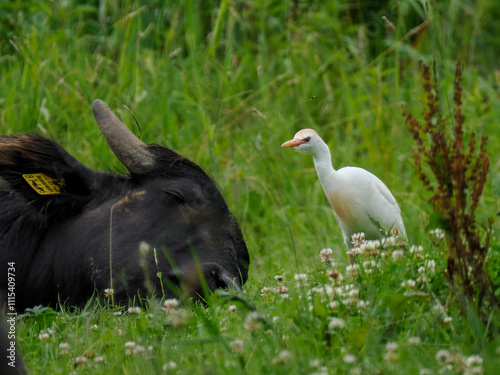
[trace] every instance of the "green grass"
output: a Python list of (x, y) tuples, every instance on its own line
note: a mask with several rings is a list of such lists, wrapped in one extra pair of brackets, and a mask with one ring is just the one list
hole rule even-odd
[[(412, 113), (420, 114), (425, 99), (417, 61), (434, 64), (444, 112), (451, 113), (453, 72), (457, 57), (464, 61), (464, 108), (467, 130), (489, 135), (491, 167), (478, 219), (481, 224), (499, 211), (500, 102), (499, 97), (497, 8), (495, 0), (442, 2), (430, 1), (428, 11), (412, 0), (396, 7), (393, 2), (377, 12), (352, 12), (348, 1), (246, 1), (162, 2), (158, 1), (90, 2), (71, 0), (64, 2), (0, 2), (0, 134), (35, 131), (53, 138), (89, 168), (124, 171), (100, 135), (90, 110), (94, 98), (104, 99), (139, 136), (134, 120), (122, 105), (130, 108), (140, 125), (143, 141), (168, 146), (200, 164), (219, 184), (229, 206), (240, 222), (253, 261), (244, 296), (213, 295), (208, 308), (189, 304), (181, 308), (188, 314), (186, 323), (177, 327), (156, 302), (140, 314), (114, 315), (115, 309), (90, 304), (81, 312), (38, 310), (17, 320), (17, 342), (32, 373), (245, 373), (418, 374), (422, 368), (434, 373), (466, 373), (463, 357), (481, 355), (485, 374), (494, 373), (499, 364), (500, 336), (486, 334), (472, 312), (465, 320), (453, 306), (443, 272), (446, 266), (443, 244), (429, 236), (431, 208), (416, 175), (411, 156), (412, 142), (401, 115), (401, 103)], [(354, 164), (375, 173), (389, 186), (401, 206), (410, 244), (423, 246), (425, 256), (436, 261), (436, 272), (412, 292), (400, 284), (407, 279), (417, 280), (423, 261), (407, 251), (402, 259), (377, 258), (378, 269), (351, 281), (346, 274), (347, 259), (341, 234), (319, 184), (311, 158), (279, 147), (305, 126), (316, 129), (331, 148), (335, 168)], [(325, 273), (331, 266), (319, 262), (319, 250), (331, 247), (345, 286), (352, 284), (367, 305), (363, 310), (342, 301), (335, 311), (330, 309), (331, 297), (319, 291), (331, 283)], [(489, 270), (499, 279), (498, 219), (494, 223)], [(262, 298), (262, 287), (277, 288), (276, 275), (283, 275), (289, 299), (274, 293)], [(337, 330), (327, 328), (332, 317), (344, 319), (345, 327)], [(391, 38), (386, 35), (382, 14), (396, 25)], [(294, 274), (307, 273), (307, 286), (297, 289)], [(145, 352), (127, 355), (126, 341), (143, 347)], [(425, 34), (411, 35), (410, 30), (429, 19)], [(440, 350), (449, 350), (452, 359), (440, 363), (435, 357)], [(397, 350), (388, 353), (387, 343), (397, 343)], [(75, 365), (75, 358), (84, 356), (87, 362)], [(363, 46), (360, 27), (367, 24)], [(48, 340), (38, 336), (50, 329)], [(244, 343), (239, 352), (235, 339)]]

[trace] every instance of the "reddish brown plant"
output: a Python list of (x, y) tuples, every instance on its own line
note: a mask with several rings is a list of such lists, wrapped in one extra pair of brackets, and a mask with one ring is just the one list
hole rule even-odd
[[(416, 146), (412, 152), (419, 177), (425, 187), (431, 194), (430, 201), (435, 212), (440, 213), (447, 224), (447, 243), (448, 247), (447, 272), (448, 280), (464, 315), (467, 310), (467, 305), (476, 307), (481, 319), (486, 320), (488, 310), (499, 305), (499, 299), (494, 294), (494, 286), (485, 268), (486, 257), (489, 246), (491, 218), (486, 226), (479, 228), (476, 222), (476, 212), (485, 184), (489, 167), (489, 157), (486, 150), (487, 136), (482, 136), (477, 150), (475, 132), (465, 137), (464, 132), (465, 117), (462, 111), (462, 66), (459, 61), (456, 66), (453, 100), (455, 104), (453, 118), (445, 118), (441, 115), (436, 86), (432, 80), (429, 67), (420, 62), (424, 84), (423, 88), (427, 94), (427, 105), (423, 112), (423, 124), (403, 108), (403, 116)], [(486, 234), (481, 242), (481, 229), (486, 229)]]

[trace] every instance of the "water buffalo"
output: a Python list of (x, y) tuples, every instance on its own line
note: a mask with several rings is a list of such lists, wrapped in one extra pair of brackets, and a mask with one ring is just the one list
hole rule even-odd
[[(130, 173), (128, 177), (88, 169), (52, 140), (33, 134), (23, 134), (0, 137), (0, 262), (1, 272), (0, 289), (8, 289), (15, 284), (15, 306), (18, 311), (37, 305), (56, 305), (60, 301), (72, 306), (82, 306), (96, 291), (101, 297), (106, 289), (112, 288), (115, 303), (127, 304), (133, 296), (154, 294), (168, 298), (182, 291), (196, 297), (201, 291), (227, 287), (241, 287), (248, 276), (249, 256), (240, 228), (213, 180), (196, 164), (165, 147), (144, 144), (116, 116), (102, 100), (96, 100), (92, 107), (95, 118), (111, 150)], [(14, 277), (14, 283), (8, 283), (8, 274)]]

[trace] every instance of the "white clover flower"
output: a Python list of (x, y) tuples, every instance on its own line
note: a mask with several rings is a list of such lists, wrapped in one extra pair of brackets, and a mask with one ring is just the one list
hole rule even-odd
[(140, 354), (144, 352), (145, 350), (145, 348), (144, 347), (140, 345), (135, 345), (137, 346), (134, 346), (132, 350), (132, 354)]
[(308, 296), (311, 297), (313, 293), (314, 294), (324, 295), (325, 293), (325, 289), (322, 287), (312, 287), (308, 292)]
[(397, 350), (399, 347), (399, 345), (395, 342), (388, 342), (386, 345), (386, 350), (388, 351), (392, 351), (392, 352)]
[(287, 362), (292, 356), (291, 352), (290, 352), (287, 350), (283, 350), (278, 356), (273, 359), (273, 364), (283, 364)]
[(420, 344), (421, 342), (421, 341), (420, 337), (416, 336), (412, 336), (407, 339), (408, 346), (409, 345), (413, 345), (415, 346)]
[(269, 298), (270, 297), (274, 294), (276, 293), (276, 289), (272, 287), (263, 287), (261, 290), (261, 297), (265, 298)]
[(397, 238), (399, 235), (399, 228), (395, 227), (394, 226), (391, 230), (391, 235), (395, 238)]
[(275, 275), (277, 276), (274, 276), (274, 279), (279, 283), (281, 283), (283, 280), (283, 276), (279, 275)]
[(279, 293), (284, 294), (288, 293), (288, 291), (289, 289), (285, 286), (283, 284), (279, 284), (276, 288), (276, 291)]
[(416, 282), (412, 279), (410, 279), (403, 281), (401, 284), (401, 285), (404, 289), (404, 287), (414, 288), (416, 286)]
[(352, 354), (345, 354), (343, 358), (343, 361), (348, 364), (354, 364), (357, 360), (356, 356)]
[(365, 251), (371, 251), (379, 249), (381, 246), (381, 241), (377, 240), (370, 240), (365, 242)]
[(383, 358), (387, 361), (393, 361), (398, 359), (399, 357), (399, 355), (397, 353), (399, 346), (396, 342), (390, 342), (386, 344), (386, 352), (383, 356)]
[(314, 360), (310, 360), (309, 365), (312, 368), (317, 368), (321, 366), (321, 361), (318, 359), (312, 359)]
[(346, 268), (346, 272), (348, 277), (352, 279), (354, 279), (358, 277), (359, 273), (359, 266), (358, 264), (354, 264), (352, 265), (348, 265)]
[(141, 309), (139, 307), (131, 306), (127, 308), (129, 309), (127, 310), (128, 314), (135, 314), (140, 315), (141, 313)]
[(329, 278), (333, 286), (334, 285), (339, 285), (342, 283), (343, 277), (343, 276), (336, 268), (332, 268), (326, 272), (327, 277)]
[(396, 261), (400, 259), (404, 256), (404, 252), (401, 250), (394, 250), (392, 253), (392, 257), (394, 261)]
[(348, 294), (349, 297), (354, 299), (357, 298), (358, 298), (359, 294), (359, 290), (357, 288), (353, 288), (349, 290), (347, 294)]
[(356, 233), (351, 236), (351, 243), (352, 243), (354, 247), (358, 247), (365, 243), (365, 237), (364, 233)]
[(419, 368), (419, 375), (433, 375), (434, 373), (429, 369), (425, 368), (421, 368), (420, 370)]
[(345, 298), (341, 300), (344, 305), (353, 305), (357, 303), (357, 299), (349, 298)]
[(344, 328), (346, 324), (344, 320), (339, 318), (333, 317), (332, 319), (331, 317), (328, 327), (328, 329), (334, 331), (332, 330), (342, 329)]
[(84, 356), (79, 356), (75, 358), (75, 365), (81, 364), (86, 362), (87, 360), (88, 359)]
[(444, 314), (445, 314), (445, 310), (444, 310), (443, 306), (442, 306), (438, 303), (437, 303), (432, 306), (432, 308), (433, 312), (437, 314), (443, 313)]
[(442, 229), (438, 228), (429, 231), (430, 234), (438, 239), (443, 239), (445, 237), (445, 233)]
[(297, 288), (301, 288), (307, 285), (307, 274), (303, 273), (299, 273), (301, 274), (296, 274), (294, 275), (294, 279), (297, 281), (296, 286)]
[(436, 353), (436, 359), (438, 362), (445, 363), (449, 361), (451, 356), (451, 355), (449, 351), (450, 350), (442, 349)]
[(256, 311), (252, 311), (254, 312), (251, 312), (246, 316), (244, 324), (244, 328), (249, 332), (254, 332), (258, 330), (260, 328), (261, 324), (261, 315)]
[(43, 331), (39, 333), (39, 339), (43, 341), (45, 341), (49, 339), (50, 337), (50, 335), (46, 332)]
[(363, 310), (367, 308), (369, 306), (370, 302), (368, 301), (359, 300), (356, 305), (356, 306), (359, 310)]
[(339, 302), (337, 301), (330, 301), (328, 305), (331, 310), (336, 310), (339, 306)]
[(423, 250), (423, 246), (419, 245), (420, 246), (414, 246), (416, 245), (412, 246), (411, 246), (409, 251), (411, 254), (422, 253), (424, 249)]
[(351, 249), (345, 254), (350, 255), (357, 256), (363, 254), (364, 252), (361, 247), (355, 247)]
[(366, 273), (369, 273), (372, 269), (376, 267), (376, 261), (374, 260), (367, 260), (362, 263), (362, 265)]
[(231, 305), (228, 307), (228, 311), (231, 312), (235, 312), (237, 310), (237, 306), (235, 305)]
[(133, 341), (129, 341), (124, 344), (125, 348), (126, 346), (126, 350), (125, 355), (139, 354), (144, 352), (145, 350), (145, 348), (140, 345), (138, 345), (134, 342)]
[(478, 366), (482, 366), (483, 364), (483, 358), (477, 355), (473, 355), (466, 358), (465, 357), (464, 364), (465, 366), (469, 368), (471, 367)]
[(100, 363), (104, 362), (104, 357), (102, 356), (98, 356), (94, 358), (94, 360), (96, 363)]
[(170, 314), (169, 313), (170, 319), (174, 327), (178, 327), (184, 325), (186, 325), (188, 321), (188, 313), (186, 310), (182, 309), (175, 309), (177, 310), (173, 310)]
[(431, 259), (429, 260), (427, 260), (425, 264), (426, 264), (426, 267), (429, 272), (429, 273), (434, 274), (435, 272), (436, 264), (435, 260)]
[(411, 246), (409, 251), (411, 255), (412, 254), (413, 254), (415, 259), (423, 259), (424, 257), (423, 253), (424, 249), (422, 246)]
[(104, 297), (108, 298), (112, 296), (113, 296), (114, 292), (114, 289), (110, 288), (106, 288), (108, 289), (104, 289)]
[(165, 372), (169, 370), (175, 370), (177, 367), (177, 363), (172, 361), (169, 361), (162, 366), (162, 370)]
[(239, 339), (237, 339), (229, 343), (229, 345), (234, 354), (240, 355), (243, 353), (244, 349), (244, 341)]
[(65, 342), (63, 342), (59, 344), (60, 353), (61, 355), (65, 355), (69, 354), (69, 347), (70, 347), (69, 343)]
[(331, 263), (332, 261), (331, 254), (332, 256), (333, 252), (332, 249), (328, 248), (324, 248), (326, 249), (322, 249), (319, 254), (320, 256), (321, 261), (325, 263)]
[(386, 237), (382, 239), (381, 243), (384, 248), (391, 247), (393, 247), (397, 245), (396, 237), (390, 236), (392, 237)]
[(394, 361), (398, 359), (399, 357), (399, 356), (396, 351), (386, 351), (388, 352), (384, 353), (383, 358), (387, 361)]
[(179, 302), (176, 298), (169, 298), (171, 299), (166, 299), (164, 302), (165, 313), (168, 314), (170, 313), (178, 306)]
[(324, 290), (326, 294), (330, 299), (334, 299), (335, 297), (335, 292), (333, 287), (328, 285), (327, 284), (324, 288)]
[(346, 293), (353, 289), (355, 289), (358, 287), (355, 284), (351, 283), (349, 284), (344, 285), (344, 287), (343, 287)]
[(447, 316), (443, 318), (443, 322), (444, 324), (448, 324), (451, 323), (452, 319), (453, 321), (452, 317)]
[(379, 247), (380, 242), (378, 241), (367, 241), (367, 242), (363, 244), (359, 247), (360, 251), (364, 256), (369, 257), (374, 257), (379, 255), (380, 253)]

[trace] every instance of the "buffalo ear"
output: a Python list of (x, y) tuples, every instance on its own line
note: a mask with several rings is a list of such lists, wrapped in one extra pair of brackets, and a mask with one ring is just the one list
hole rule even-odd
[(91, 192), (90, 182), (94, 172), (87, 168), (69, 154), (61, 147), (53, 141), (37, 135), (30, 135), (22, 134), (13, 136), (0, 137), (0, 197), (5, 197), (6, 194), (19, 198), (23, 198), (29, 206), (33, 207), (44, 214), (76, 211), (86, 203)]

